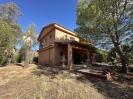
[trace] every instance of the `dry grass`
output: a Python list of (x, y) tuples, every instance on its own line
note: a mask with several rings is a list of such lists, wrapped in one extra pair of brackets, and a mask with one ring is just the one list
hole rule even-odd
[[(127, 90), (127, 86), (123, 87), (122, 88), (118, 83), (116, 84), (112, 81), (105, 81), (81, 75), (75, 75), (75, 73), (67, 71), (68, 70), (61, 70), (57, 68), (46, 67), (40, 68), (33, 64), (32, 63), (28, 69), (23, 69), (23, 67), (19, 66), (13, 66), (1, 67), (0, 70), (0, 99), (107, 99), (120, 98), (120, 93), (123, 92), (122, 94), (124, 94), (123, 96), (121, 99), (126, 99), (126, 98), (130, 99), (131, 96), (133, 96), (131, 92), (129, 93), (131, 94), (126, 94), (127, 91), (130, 91), (131, 91), (132, 87), (128, 88), (128, 90)], [(121, 90), (117, 90), (117, 94), (113, 94), (116, 93), (116, 89), (119, 89), (121, 88)], [(124, 93), (124, 89), (126, 92)], [(113, 93), (112, 91), (115, 90), (114, 91)]]
[[(103, 97), (102, 95), (98, 93), (96, 89), (92, 88), (91, 87), (87, 85), (82, 83), (79, 81), (67, 71), (63, 70), (58, 70), (60, 69), (46, 67), (42, 69), (37, 69), (36, 65), (33, 65), (32, 63), (28, 69), (24, 69), (20, 66), (13, 66), (1, 67), (0, 70), (0, 94), (1, 98), (0, 99), (70, 99), (68, 98), (73, 99), (71, 98), (78, 99), (88, 99), (88, 97), (92, 98), (95, 97), (95, 99), (102, 99)], [(99, 95), (95, 95), (96, 92)]]

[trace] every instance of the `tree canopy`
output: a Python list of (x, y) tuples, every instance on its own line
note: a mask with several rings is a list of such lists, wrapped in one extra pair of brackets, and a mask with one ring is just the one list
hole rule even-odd
[(25, 56), (25, 63), (24, 67), (27, 68), (29, 63), (29, 51), (33, 45), (34, 46), (36, 43), (37, 45), (37, 35), (36, 26), (34, 22), (32, 22), (28, 25), (27, 30), (27, 31), (23, 37), (24, 44), (25, 48), (25, 53), (26, 51)]
[(106, 41), (111, 41), (115, 48), (116, 48), (121, 60), (122, 64), (122, 68), (123, 72), (126, 72), (126, 65), (127, 63), (126, 58), (121, 47), (122, 43), (126, 40), (130, 44), (132, 43), (132, 39), (131, 38), (133, 35), (133, 0), (79, 0), (77, 6), (77, 19), (76, 23), (78, 26), (78, 28), (74, 30), (78, 33), (78, 34), (86, 38), (89, 38), (93, 44), (101, 44), (102, 42), (101, 38), (105, 37), (109, 40)]
[(11, 2), (12, 3), (8, 3), (4, 5), (2, 3), (0, 6), (0, 36), (1, 34), (0, 39), (0, 56), (4, 55), (4, 50), (9, 50), (13, 49), (18, 42), (19, 42), (22, 35), (22, 32), (21, 25), (18, 24), (18, 20), (21, 15), (22, 17), (22, 13), (19, 10), (19, 8), (15, 3)]

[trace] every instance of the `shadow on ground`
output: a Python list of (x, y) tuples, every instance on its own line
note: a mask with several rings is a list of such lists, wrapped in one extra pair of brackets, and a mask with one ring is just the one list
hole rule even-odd
[(32, 71), (32, 73), (33, 75), (42, 76), (42, 75), (47, 76), (53, 78), (57, 77), (55, 76), (58, 75), (60, 72), (60, 74), (64, 74), (69, 71), (65, 69), (67, 68), (60, 68), (47, 66), (38, 66), (37, 69)]
[(89, 81), (94, 84), (93, 85), (92, 87), (97, 89), (99, 93), (103, 94), (103, 95), (108, 98), (105, 99), (132, 99), (133, 95), (132, 92), (133, 94), (133, 85), (131, 88), (131, 83), (129, 86), (128, 84), (124, 84), (124, 82), (120, 83), (122, 82), (117, 82), (116, 80), (112, 80), (106, 81), (108, 80), (103, 80), (95, 78), (88, 76), (84, 76), (84, 75), (80, 77), (77, 77), (77, 80), (82, 81), (80, 82), (87, 83)]
[[(116, 75), (118, 76), (114, 75), (112, 79), (107, 81), (108, 80), (103, 80), (95, 78), (88, 76), (83, 75), (74, 77), (79, 81), (87, 85), (92, 87), (93, 88), (97, 89), (98, 92), (106, 97), (105, 99), (132, 99), (133, 95), (132, 92), (133, 94), (133, 85), (132, 87), (133, 78), (132, 80), (133, 75), (129, 74), (125, 75)], [(50, 77), (52, 79), (56, 78), (56, 76), (60, 74), (63, 75), (64, 78), (66, 76), (63, 74), (71, 74), (69, 73), (77, 74), (74, 72), (70, 72), (64, 68), (51, 67), (47, 66), (38, 66), (38, 68), (37, 69), (32, 71), (32, 74), (35, 75), (40, 76), (44, 76), (42, 75)], [(89, 85), (91, 81), (92, 85)]]
[(24, 68), (24, 67), (21, 63), (17, 63), (14, 65), (19, 66), (20, 66)]
[(114, 75), (112, 76), (113, 80), (118, 82), (121, 83), (125, 83), (129, 85), (132, 85), (133, 83), (133, 72), (131, 72), (127, 74), (118, 73), (120, 74)]
[(8, 64), (4, 64), (0, 65), (0, 67), (12, 66), (16, 65), (14, 66), (18, 66), (25, 67), (21, 64), (23, 63), (11, 63), (10, 65)]

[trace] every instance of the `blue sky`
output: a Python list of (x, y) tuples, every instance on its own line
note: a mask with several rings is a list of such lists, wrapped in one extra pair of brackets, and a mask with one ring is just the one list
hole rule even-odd
[(9, 2), (14, 2), (20, 7), (20, 11), (22, 12), (24, 16), (22, 16), (19, 20), (19, 24), (23, 25), (22, 26), (23, 31), (26, 32), (27, 26), (30, 22), (31, 21), (32, 21), (36, 24), (37, 28), (37, 30), (38, 34), (39, 34), (43, 26), (44, 26), (53, 22), (55, 22), (73, 31), (76, 26), (76, 7), (78, 0), (0, 0), (0, 4), (5, 4)]

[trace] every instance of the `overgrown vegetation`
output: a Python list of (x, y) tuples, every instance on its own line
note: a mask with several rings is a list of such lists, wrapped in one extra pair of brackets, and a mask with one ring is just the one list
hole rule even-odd
[(19, 43), (20, 39), (22, 35), (21, 25), (18, 24), (18, 20), (21, 15), (22, 17), (22, 13), (19, 10), (19, 8), (15, 3), (11, 2), (12, 3), (8, 3), (4, 5), (2, 3), (0, 6), (0, 36), (1, 34), (0, 39), (0, 64), (2, 64), (5, 62), (5, 58), (7, 63), (8, 61), (10, 65), (12, 54), (13, 56), (12, 50), (14, 50), (16, 44)]
[(33, 63), (38, 63), (38, 57), (33, 57)]
[[(133, 46), (125, 44), (123, 46), (122, 44), (122, 49), (125, 56), (126, 56), (127, 62), (127, 66), (131, 65), (133, 62), (133, 49), (132, 51), (133, 47)], [(110, 60), (112, 57), (116, 59), (117, 59), (118, 62), (120, 62), (120, 58), (116, 50), (116, 48), (112, 48), (111, 50), (110, 48), (109, 55)]]
[(102, 50), (97, 49), (95, 52), (96, 57), (99, 59), (99, 62), (107, 62), (108, 60), (107, 61), (108, 57), (108, 52), (106, 52)]
[(1, 99), (14, 99), (18, 98), (23, 99), (69, 99), (117, 99), (129, 99), (133, 97), (132, 91), (133, 87), (132, 85), (133, 83), (132, 74), (127, 74), (123, 75), (119, 74), (117, 77), (113, 77), (115, 81), (108, 81), (102, 80), (95, 78), (82, 75), (78, 75), (74, 72), (70, 72), (65, 70), (61, 70), (58, 68), (48, 67), (44, 67), (44, 66), (39, 68), (32, 64), (29, 65), (29, 68), (25, 69), (22, 68), (20, 63), (19, 66), (9, 66), (1, 68), (0, 69), (0, 93)]
[(132, 63), (133, 65), (133, 45), (130, 45), (124, 44), (122, 47), (123, 50), (127, 60), (127, 65), (130, 65)]
[[(30, 63), (33, 63), (33, 60), (28, 58), (28, 50), (30, 50), (33, 45), (37, 42), (37, 36), (36, 25), (32, 22), (28, 25), (27, 32), (25, 33), (22, 32), (21, 26), (22, 25), (18, 24), (18, 19), (23, 15), (19, 10), (19, 8), (15, 3), (11, 2), (4, 5), (5, 4), (2, 4), (0, 6), (0, 38), (0, 65), (6, 65), (11, 63), (12, 62), (21, 62), (25, 60), (26, 65), (24, 66), (28, 66), (29, 61), (30, 59)], [(22, 42), (24, 42), (18, 54), (14, 56), (15, 50), (16, 45), (21, 43), (22, 45)], [(22, 39), (23, 36), (23, 40)]]
[(129, 43), (127, 44), (132, 44), (133, 42), (133, 8), (132, 10), (133, 5), (132, 0), (79, 0), (77, 6), (77, 19), (76, 23), (78, 26), (78, 28), (74, 30), (76, 32), (83, 37), (87, 39), (91, 40), (92, 43), (97, 45), (102, 44), (102, 40), (105, 36), (107, 40), (106, 40), (103, 42), (109, 44), (107, 45), (108, 47), (114, 45), (119, 56), (122, 64), (122, 70), (125, 74), (127, 71), (127, 59), (122, 49), (122, 43), (123, 45), (125, 41)]

